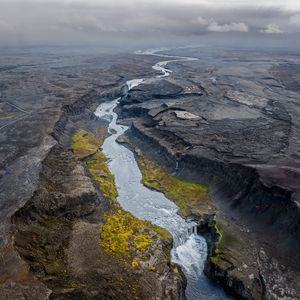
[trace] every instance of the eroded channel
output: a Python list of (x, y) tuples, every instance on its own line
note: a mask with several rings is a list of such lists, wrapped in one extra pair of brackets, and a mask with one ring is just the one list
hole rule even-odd
[[(203, 273), (204, 265), (207, 255), (207, 245), (205, 239), (196, 233), (196, 223), (182, 218), (178, 213), (178, 207), (161, 193), (147, 188), (141, 182), (142, 176), (134, 155), (130, 150), (117, 142), (117, 138), (129, 128), (117, 123), (118, 116), (114, 111), (120, 99), (116, 99), (112, 101), (103, 103), (94, 111), (97, 117), (109, 120), (109, 125), (108, 130), (110, 135), (104, 142), (102, 148), (104, 153), (108, 159), (108, 165), (110, 170), (114, 176), (116, 185), (118, 192), (118, 201), (124, 209), (141, 219), (147, 220), (154, 224), (166, 229), (172, 234), (174, 241), (174, 246), (172, 250), (172, 261), (181, 266), (187, 279), (186, 297), (190, 300), (207, 299), (215, 300), (226, 299), (231, 299), (221, 288), (210, 281)], [(168, 60), (157, 63), (152, 68), (162, 73), (155, 78), (156, 81), (160, 78), (168, 76), (172, 71), (167, 68)], [(128, 91), (144, 82), (144, 79), (136, 79), (127, 82)], [(175, 57), (176, 60), (194, 60), (193, 58)]]

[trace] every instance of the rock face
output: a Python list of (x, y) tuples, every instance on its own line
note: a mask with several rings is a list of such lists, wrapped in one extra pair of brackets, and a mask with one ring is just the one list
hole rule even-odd
[(133, 88), (127, 96), (127, 97), (122, 99), (122, 104), (123, 104), (130, 103), (128, 104), (137, 103), (141, 103), (154, 98), (166, 98), (171, 96), (175, 97), (182, 92), (182, 88), (181, 87), (166, 80), (162, 79), (154, 84), (152, 83), (140, 85), (140, 86)]
[[(296, 299), (299, 294), (300, 206), (299, 190), (300, 162), (299, 99), (298, 90), (300, 79), (298, 57), (292, 57), (289, 64), (284, 63), (285, 54), (250, 53), (241, 51), (239, 52), (186, 49), (170, 53), (185, 56), (198, 57), (199, 61), (170, 63), (169, 68), (173, 69), (169, 82), (178, 85), (179, 94), (158, 96), (162, 82), (158, 80), (148, 85), (143, 85), (122, 99), (122, 116), (132, 121), (131, 135), (139, 146), (148, 149), (158, 161), (164, 159), (166, 165), (173, 171), (184, 178), (200, 180), (210, 184), (212, 193), (213, 203), (217, 208), (217, 214), (228, 234), (229, 243), (220, 243), (219, 256), (215, 252), (219, 249), (212, 249), (212, 258), (207, 264), (206, 273), (220, 282), (237, 297), (243, 299)], [(130, 100), (133, 98), (147, 100), (141, 103)]]
[(51, 292), (50, 299), (64, 299), (68, 298), (83, 299), (132, 299), (136, 297), (154, 299), (160, 298), (169, 299), (184, 299), (184, 286), (179, 275), (167, 267), (163, 250), (169, 243), (168, 250), (171, 245), (171, 240), (162, 245), (153, 258), (160, 267), (157, 271), (128, 266), (124, 265), (122, 261), (106, 252), (100, 247), (101, 241), (100, 230), (104, 222), (103, 212), (110, 211), (111, 204), (97, 192), (90, 178), (86, 176), (83, 168), (73, 154), (68, 150), (57, 146), (50, 151), (43, 163), (43, 167), (40, 176), (39, 187), (30, 201), (12, 217), (15, 226), (14, 243), (22, 258), (28, 262), (34, 275), (47, 285)]
[(77, 161), (74, 155), (70, 151), (58, 146), (54, 146), (43, 162), (41, 173), (40, 172), (39, 188), (34, 194), (30, 202), (27, 202), (24, 207), (15, 214), (15, 218), (20, 218), (22, 214), (22, 211), (27, 214), (26, 218), (33, 219), (37, 219), (39, 215), (44, 215), (60, 217), (64, 217), (70, 219), (91, 214), (95, 210), (97, 203), (97, 193), (91, 181), (86, 175), (82, 166)]

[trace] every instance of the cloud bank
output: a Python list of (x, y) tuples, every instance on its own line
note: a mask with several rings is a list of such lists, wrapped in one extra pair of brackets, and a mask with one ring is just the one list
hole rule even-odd
[(145, 40), (152, 40), (163, 39), (167, 36), (175, 38), (184, 37), (198, 37), (217, 34), (232, 35), (245, 34), (257, 36), (275, 34), (280, 35), (300, 34), (300, 1), (290, 0), (261, 0), (258, 4), (244, 0), (151, 0), (28, 0), (0, 0), (0, 45), (11, 42), (24, 43), (69, 43), (104, 43), (108, 41)]

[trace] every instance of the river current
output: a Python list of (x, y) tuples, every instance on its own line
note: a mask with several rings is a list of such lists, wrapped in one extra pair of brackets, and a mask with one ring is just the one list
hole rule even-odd
[[(110, 122), (108, 129), (110, 136), (106, 138), (102, 147), (104, 153), (108, 159), (108, 166), (110, 170), (115, 177), (115, 181), (118, 192), (118, 201), (124, 209), (130, 212), (138, 218), (147, 220), (154, 224), (166, 229), (172, 234), (174, 241), (174, 246), (171, 253), (171, 257), (173, 262), (181, 266), (187, 280), (186, 296), (188, 300), (220, 300), (231, 299), (221, 288), (210, 281), (203, 273), (204, 265), (207, 255), (207, 245), (205, 239), (196, 233), (196, 225), (193, 221), (189, 221), (184, 219), (178, 215), (178, 207), (161, 193), (147, 188), (141, 182), (142, 176), (133, 153), (127, 148), (117, 142), (116, 139), (129, 128), (117, 123), (118, 116), (114, 111), (120, 99), (114, 100), (100, 104), (96, 110), (95, 115)], [(156, 63), (152, 68), (162, 73), (151, 80), (158, 80), (161, 78), (169, 76), (172, 71), (166, 67), (171, 60)], [(127, 82), (128, 90), (132, 89), (145, 81), (144, 79), (135, 79)], [(196, 60), (193, 58), (179, 57), (175, 57), (176, 61)], [(151, 52), (143, 53), (143, 54), (158, 55)]]

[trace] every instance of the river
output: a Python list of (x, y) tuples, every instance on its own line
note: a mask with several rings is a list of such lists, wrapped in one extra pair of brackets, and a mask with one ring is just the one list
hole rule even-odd
[[(108, 166), (110, 170), (115, 177), (115, 181), (118, 192), (118, 201), (123, 208), (139, 218), (147, 220), (154, 224), (166, 229), (172, 234), (174, 241), (174, 246), (171, 253), (171, 257), (173, 262), (181, 266), (187, 279), (186, 296), (188, 300), (214, 300), (233, 299), (226, 295), (223, 290), (208, 279), (203, 273), (204, 265), (207, 255), (207, 245), (205, 239), (196, 233), (196, 223), (186, 220), (178, 215), (178, 207), (161, 193), (147, 188), (141, 182), (142, 176), (133, 153), (127, 148), (117, 142), (116, 139), (129, 128), (117, 123), (118, 116), (114, 111), (120, 99), (115, 100), (100, 104), (94, 113), (98, 117), (110, 121), (108, 130), (111, 135), (106, 138), (102, 147), (104, 153), (108, 159)], [(169, 76), (172, 71), (166, 67), (171, 60), (156, 63), (152, 68), (162, 73), (151, 80), (158, 80), (161, 78)], [(128, 90), (132, 89), (145, 81), (144, 79), (135, 79), (127, 82)], [(193, 58), (179, 57), (175, 57), (177, 61), (182, 60), (196, 60)], [(149, 52), (145, 54), (158, 55)]]

